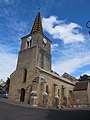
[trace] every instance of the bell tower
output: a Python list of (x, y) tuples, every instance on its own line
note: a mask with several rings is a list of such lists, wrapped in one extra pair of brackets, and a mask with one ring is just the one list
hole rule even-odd
[(43, 34), (42, 21), (41, 23), (40, 11), (38, 11), (37, 15), (35, 20), (30, 34), (25, 36), (21, 38), (21, 46), (20, 51), (18, 57), (17, 67), (16, 70), (18, 69), (22, 69), (22, 68), (26, 69), (29, 68), (31, 69), (38, 66), (39, 67), (45, 70), (50, 71), (51, 71), (51, 55), (50, 51), (51, 47), (51, 41)]

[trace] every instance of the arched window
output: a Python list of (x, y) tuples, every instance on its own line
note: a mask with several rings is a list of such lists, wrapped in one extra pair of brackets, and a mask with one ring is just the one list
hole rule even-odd
[(29, 48), (29, 41), (27, 41), (27, 48)]
[(27, 39), (26, 48), (30, 48), (32, 45), (32, 41), (31, 37), (28, 37)]
[(24, 102), (25, 96), (25, 89), (23, 87), (21, 90), (20, 101), (23, 102)]
[(43, 39), (43, 46), (45, 49), (47, 42), (47, 41), (44, 37)]

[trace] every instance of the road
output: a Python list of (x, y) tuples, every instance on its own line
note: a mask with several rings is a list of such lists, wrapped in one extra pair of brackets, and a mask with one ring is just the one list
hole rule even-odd
[(90, 120), (90, 110), (52, 110), (48, 109), (34, 108), (27, 107), (21, 106), (10, 104), (3, 102), (0, 101), (0, 120)]

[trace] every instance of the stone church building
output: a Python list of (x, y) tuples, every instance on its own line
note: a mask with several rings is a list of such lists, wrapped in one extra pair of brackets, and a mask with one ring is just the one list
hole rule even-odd
[(38, 11), (34, 24), (32, 28), (31, 33), (21, 38), (21, 47), (18, 56), (17, 66), (15, 71), (11, 74), (10, 79), (9, 98), (10, 99), (15, 101), (19, 101), (28, 103), (33, 106), (37, 106), (49, 108), (62, 108), (60, 107), (71, 105), (73, 102), (73, 91), (75, 84), (75, 79), (72, 77), (71, 76), (72, 79), (63, 76), (59, 76), (57, 73), (52, 71), (51, 66), (51, 41), (44, 35), (43, 31), (42, 24), (40, 16), (40, 11)]

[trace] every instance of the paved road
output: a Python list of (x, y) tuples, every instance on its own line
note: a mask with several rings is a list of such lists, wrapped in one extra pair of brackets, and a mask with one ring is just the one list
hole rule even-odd
[(90, 111), (88, 110), (49, 110), (37, 108), (33, 108), (18, 106), (19, 105), (14, 105), (6, 103), (0, 101), (0, 120), (90, 120)]

